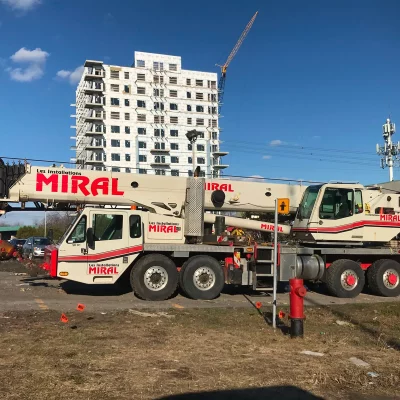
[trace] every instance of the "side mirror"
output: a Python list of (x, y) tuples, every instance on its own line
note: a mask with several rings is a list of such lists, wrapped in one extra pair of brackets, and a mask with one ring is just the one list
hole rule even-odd
[(91, 228), (87, 228), (87, 243), (90, 248), (94, 249), (94, 239), (93, 228), (89, 227)]

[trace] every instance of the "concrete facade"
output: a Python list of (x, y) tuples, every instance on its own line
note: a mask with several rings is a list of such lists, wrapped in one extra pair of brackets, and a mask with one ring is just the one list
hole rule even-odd
[(222, 169), (228, 167), (222, 163), (222, 157), (228, 153), (220, 151), (220, 133), (218, 117), (218, 94), (217, 73), (182, 70), (181, 57), (139, 52), (135, 52), (134, 64), (130, 67), (107, 65), (100, 61), (86, 60), (84, 67), (84, 72), (76, 92), (76, 147), (76, 160), (80, 168), (126, 172), (181, 176), (189, 176), (193, 169), (192, 148), (186, 136), (187, 132), (194, 129), (201, 133), (195, 144), (194, 166), (200, 166), (202, 173), (209, 177), (218, 177)]

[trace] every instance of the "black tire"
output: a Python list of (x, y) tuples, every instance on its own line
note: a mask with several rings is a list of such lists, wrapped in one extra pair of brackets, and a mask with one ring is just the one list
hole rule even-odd
[(325, 281), (328, 291), (333, 295), (340, 298), (353, 298), (359, 295), (363, 289), (365, 284), (365, 275), (360, 265), (355, 261), (347, 259), (341, 259), (335, 261), (327, 268), (325, 276)]
[[(376, 261), (368, 268), (367, 273), (367, 279), (368, 285), (372, 293), (379, 296), (392, 297), (396, 297), (400, 295), (400, 265), (397, 261), (389, 259), (382, 259)], [(389, 279), (395, 279), (392, 284)]]
[[(178, 284), (178, 274), (176, 266), (173, 261), (166, 256), (159, 254), (149, 254), (138, 260), (131, 270), (130, 281), (134, 293), (140, 298), (144, 300), (155, 301), (159, 301), (166, 300), (174, 294)], [(153, 272), (146, 281), (145, 274), (152, 268), (154, 268)]]
[[(199, 255), (198, 256), (194, 256), (187, 260), (182, 267), (180, 275), (180, 285), (185, 294), (189, 297), (196, 300), (211, 300), (219, 296), (224, 286), (224, 276), (222, 268), (219, 262), (214, 258), (209, 256)], [(197, 276), (197, 280), (194, 274), (204, 267), (204, 269), (202, 274), (207, 281), (201, 282), (201, 277)], [(204, 285), (202, 290), (199, 285)]]

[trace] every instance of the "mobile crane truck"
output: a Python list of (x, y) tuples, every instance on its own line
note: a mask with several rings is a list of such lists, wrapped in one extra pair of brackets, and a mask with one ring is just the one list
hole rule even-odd
[(146, 300), (164, 300), (171, 296), (179, 285), (188, 296), (194, 299), (213, 299), (219, 295), (225, 284), (249, 286), (256, 290), (265, 290), (273, 275), (273, 247), (221, 242), (208, 232), (210, 224), (220, 225), (220, 221), (239, 228), (273, 232), (274, 224), (231, 217), (221, 217), (206, 211), (236, 211), (273, 212), (276, 198), (285, 197), (290, 199), (293, 218), (291, 225), (278, 225), (279, 232), (288, 235), (295, 245), (280, 245), (278, 249), (277, 270), (278, 281), (287, 281), (293, 277), (309, 280), (323, 280), (333, 295), (340, 297), (356, 297), (367, 283), (373, 293), (384, 296), (398, 296), (400, 292), (400, 249), (395, 238), (400, 232), (400, 193), (392, 190), (389, 195), (382, 187), (367, 187), (357, 184), (330, 183), (309, 186), (238, 181), (225, 179), (188, 178), (130, 174), (57, 167), (34, 167), (28, 164), (6, 165), (0, 161), (0, 208), (3, 213), (16, 209), (12, 204), (21, 203), (20, 209), (26, 209), (26, 203), (33, 202), (38, 209), (67, 210), (79, 205), (80, 212), (57, 245), (46, 249), (44, 266), (51, 276), (89, 284), (112, 284), (124, 279), (129, 281), (136, 295)]

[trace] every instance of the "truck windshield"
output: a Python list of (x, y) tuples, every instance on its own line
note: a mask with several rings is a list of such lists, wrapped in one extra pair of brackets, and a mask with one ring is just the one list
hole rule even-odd
[(309, 186), (305, 191), (301, 202), (299, 207), (298, 214), (298, 218), (301, 219), (309, 219), (311, 215), (314, 205), (320, 189), (322, 185), (317, 185), (319, 186)]
[(68, 227), (65, 231), (62, 237), (61, 237), (57, 243), (59, 246), (62, 243), (69, 233), (71, 229), (77, 220), (80, 216), (80, 214), (78, 211), (77, 214), (73, 219)]

